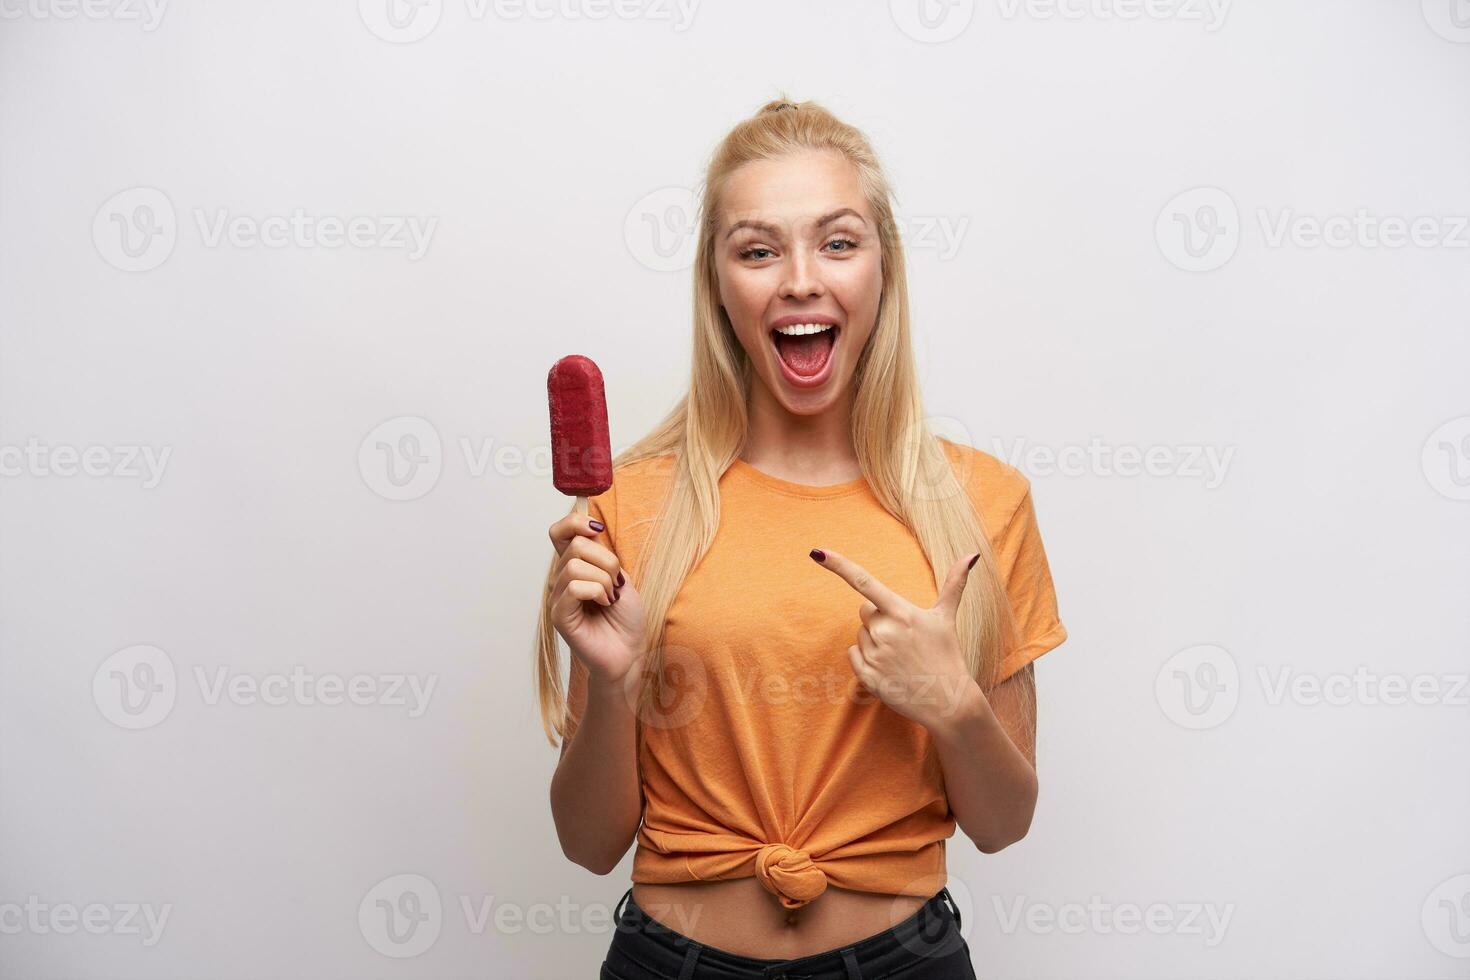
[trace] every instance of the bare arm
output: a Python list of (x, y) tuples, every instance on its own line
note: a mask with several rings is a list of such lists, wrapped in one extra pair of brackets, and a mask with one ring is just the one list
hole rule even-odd
[(635, 704), (645, 644), (644, 613), (641, 598), (631, 578), (625, 576), (618, 556), (602, 541), (600, 526), (589, 515), (572, 512), (552, 526), (549, 533), (558, 555), (550, 599), (553, 624), (571, 649), (572, 661), (567, 696), (569, 723), (549, 792), (552, 813), (562, 851), (571, 860), (597, 874), (607, 874), (617, 865), (633, 840), (641, 818), (641, 786), (637, 770)]
[(558, 837), (566, 857), (596, 874), (607, 874), (618, 864), (635, 838), (641, 816), (641, 789), (636, 766), (635, 717), (620, 681), (588, 680), (585, 686), (585, 707), (575, 733), (563, 743), (561, 757), (551, 783), (550, 800)]
[[(935, 743), (950, 805), (958, 824), (982, 852), (993, 853), (1024, 837), (1029, 828), (1037, 796), (1034, 749), (1034, 679), (1031, 663), (994, 687), (988, 698), (971, 676), (956, 631), (956, 615), (968, 572), (980, 556), (961, 557), (952, 565), (933, 606), (922, 609), (897, 594), (852, 560), (832, 549), (812, 549), (812, 558), (844, 579), (868, 600), (859, 609), (858, 643), (848, 648), (849, 660), (860, 682), (897, 712), (926, 727)], [(958, 696), (938, 706), (929, 691), (934, 681)]]
[(1029, 664), (993, 689), (988, 698), (973, 681), (961, 698), (959, 710), (930, 729), (941, 763), (949, 802), (958, 824), (982, 852), (993, 853), (1023, 838), (1029, 830), (1039, 792), (1035, 763), (1035, 697), (1034, 664)]

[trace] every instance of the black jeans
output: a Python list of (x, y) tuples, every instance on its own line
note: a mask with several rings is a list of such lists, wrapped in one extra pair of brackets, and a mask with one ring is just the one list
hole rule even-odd
[(887, 930), (838, 948), (791, 960), (751, 958), (701, 944), (652, 919), (631, 899), (631, 887), (615, 909), (616, 931), (599, 976), (601, 980), (879, 980), (886, 977), (905, 980), (975, 980), (969, 949), (960, 932), (961, 918), (947, 889), (941, 889), (910, 917)]

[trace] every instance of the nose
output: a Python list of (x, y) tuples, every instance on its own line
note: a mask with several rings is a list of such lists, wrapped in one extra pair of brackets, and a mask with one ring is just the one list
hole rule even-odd
[(795, 249), (785, 267), (785, 274), (780, 291), (783, 299), (803, 299), (822, 296), (826, 292), (821, 278), (818, 258), (803, 249)]

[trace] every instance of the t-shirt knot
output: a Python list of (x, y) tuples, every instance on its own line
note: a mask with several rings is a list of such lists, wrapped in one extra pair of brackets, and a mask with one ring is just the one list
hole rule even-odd
[(764, 887), (775, 895), (786, 909), (800, 908), (823, 893), (827, 886), (827, 878), (824, 872), (815, 865), (806, 851), (793, 848), (783, 843), (770, 843), (761, 848), (757, 855), (756, 864), (757, 876)]

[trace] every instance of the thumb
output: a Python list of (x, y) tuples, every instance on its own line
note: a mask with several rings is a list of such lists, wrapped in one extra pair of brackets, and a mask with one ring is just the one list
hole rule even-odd
[(951, 568), (940, 592), (934, 608), (942, 610), (950, 622), (954, 621), (968, 578), (969, 571), (978, 559), (979, 554), (962, 556)]

